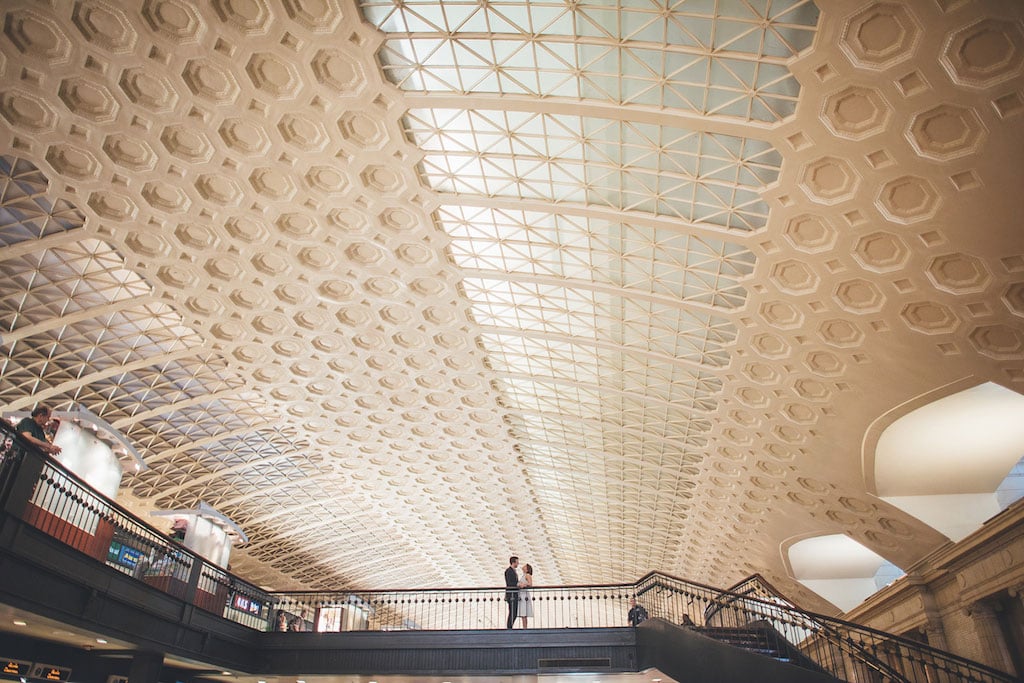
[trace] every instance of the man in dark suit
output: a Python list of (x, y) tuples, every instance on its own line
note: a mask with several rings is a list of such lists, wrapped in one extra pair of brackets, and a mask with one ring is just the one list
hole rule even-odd
[(648, 614), (645, 608), (637, 603), (635, 598), (630, 598), (630, 609), (627, 616), (628, 621), (631, 626), (635, 627), (637, 626), (648, 618)]
[(505, 577), (506, 593), (505, 598), (508, 603), (508, 611), (507, 628), (512, 629), (516, 618), (518, 614), (518, 588), (519, 578), (516, 569), (518, 565), (518, 556), (511, 556), (509, 560), (509, 566), (505, 571)]

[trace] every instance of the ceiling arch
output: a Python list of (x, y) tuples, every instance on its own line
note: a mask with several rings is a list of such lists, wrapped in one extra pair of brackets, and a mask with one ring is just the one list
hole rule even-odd
[[(777, 550), (781, 539), (853, 531), (900, 566), (909, 566), (946, 539), (896, 506), (871, 498), (860, 447), (872, 423), (895, 406), (967, 375), (1021, 393), (1021, 179), (1022, 66), (1015, 53), (1023, 8), (1017, 3), (787, 1), (575, 3), (353, 0), (321, 8), (261, 0), (260, 22), (249, 22), (226, 5), (192, 6), (178, 25), (164, 0), (109, 12), (110, 35), (97, 35), (80, 17), (103, 9), (89, 0), (48, 4), (5, 2), (0, 27), (0, 399), (10, 408), (79, 403), (123, 431), (155, 467), (126, 477), (123, 493), (137, 509), (207, 495), (259, 545), (237, 552), (232, 565), (271, 587), (491, 585), (509, 553), (530, 559), (549, 584), (630, 581), (654, 569), (708, 583), (734, 583), (753, 570), (813, 608), (817, 597), (792, 580)], [(419, 563), (440, 546), (454, 554), (449, 573), (423, 574)], [(376, 554), (343, 551), (367, 545), (385, 522), (395, 531)], [(582, 434), (596, 445), (578, 451), (563, 434)]]

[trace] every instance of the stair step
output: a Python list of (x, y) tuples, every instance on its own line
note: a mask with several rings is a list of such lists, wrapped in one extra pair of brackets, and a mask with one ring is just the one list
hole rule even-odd
[(784, 649), (769, 641), (768, 637), (758, 629), (746, 629), (738, 627), (706, 627), (698, 630), (705, 635), (721, 642), (787, 663), (793, 663), (793, 659)]

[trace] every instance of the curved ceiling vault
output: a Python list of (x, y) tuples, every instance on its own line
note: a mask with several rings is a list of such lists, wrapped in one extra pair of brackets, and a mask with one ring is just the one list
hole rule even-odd
[(0, 398), (6, 409), (81, 404), (125, 433), (150, 467), (126, 477), (120, 498), (138, 512), (209, 504), (231, 517), (251, 540), (231, 558), (238, 574), (272, 588), (495, 585), (510, 552), (529, 559), (541, 584), (628, 582), (654, 569), (722, 586), (757, 571), (813, 608), (820, 600), (788, 576), (779, 548), (788, 537), (841, 534), (902, 567), (944, 542), (942, 534), (865, 490), (859, 448), (866, 428), (894, 405), (969, 375), (1019, 392), (1024, 378), (1024, 247), (1018, 226), (1024, 107), (1024, 7), (1013, 0), (981, 2), (818, 0), (633, 0), (629, 2), (250, 0), (35, 3), (5, 2), (0, 40)]

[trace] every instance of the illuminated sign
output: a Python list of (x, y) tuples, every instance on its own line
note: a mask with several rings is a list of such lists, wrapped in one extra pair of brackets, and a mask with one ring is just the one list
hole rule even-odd
[(107, 561), (129, 568), (134, 570), (142, 559), (147, 556), (144, 552), (136, 548), (121, 543), (117, 541), (112, 541), (108, 550)]
[(71, 673), (71, 669), (47, 664), (35, 663), (29, 677), (42, 680), (51, 681), (65, 681), (69, 680)]
[(247, 597), (236, 593), (233, 598), (232, 606), (237, 610), (258, 616), (262, 613), (262, 603)]
[(18, 676), (25, 676), (29, 673), (31, 666), (31, 662), (24, 661), (7, 658), (0, 658), (0, 661), (3, 665), (2, 673), (7, 675)]

